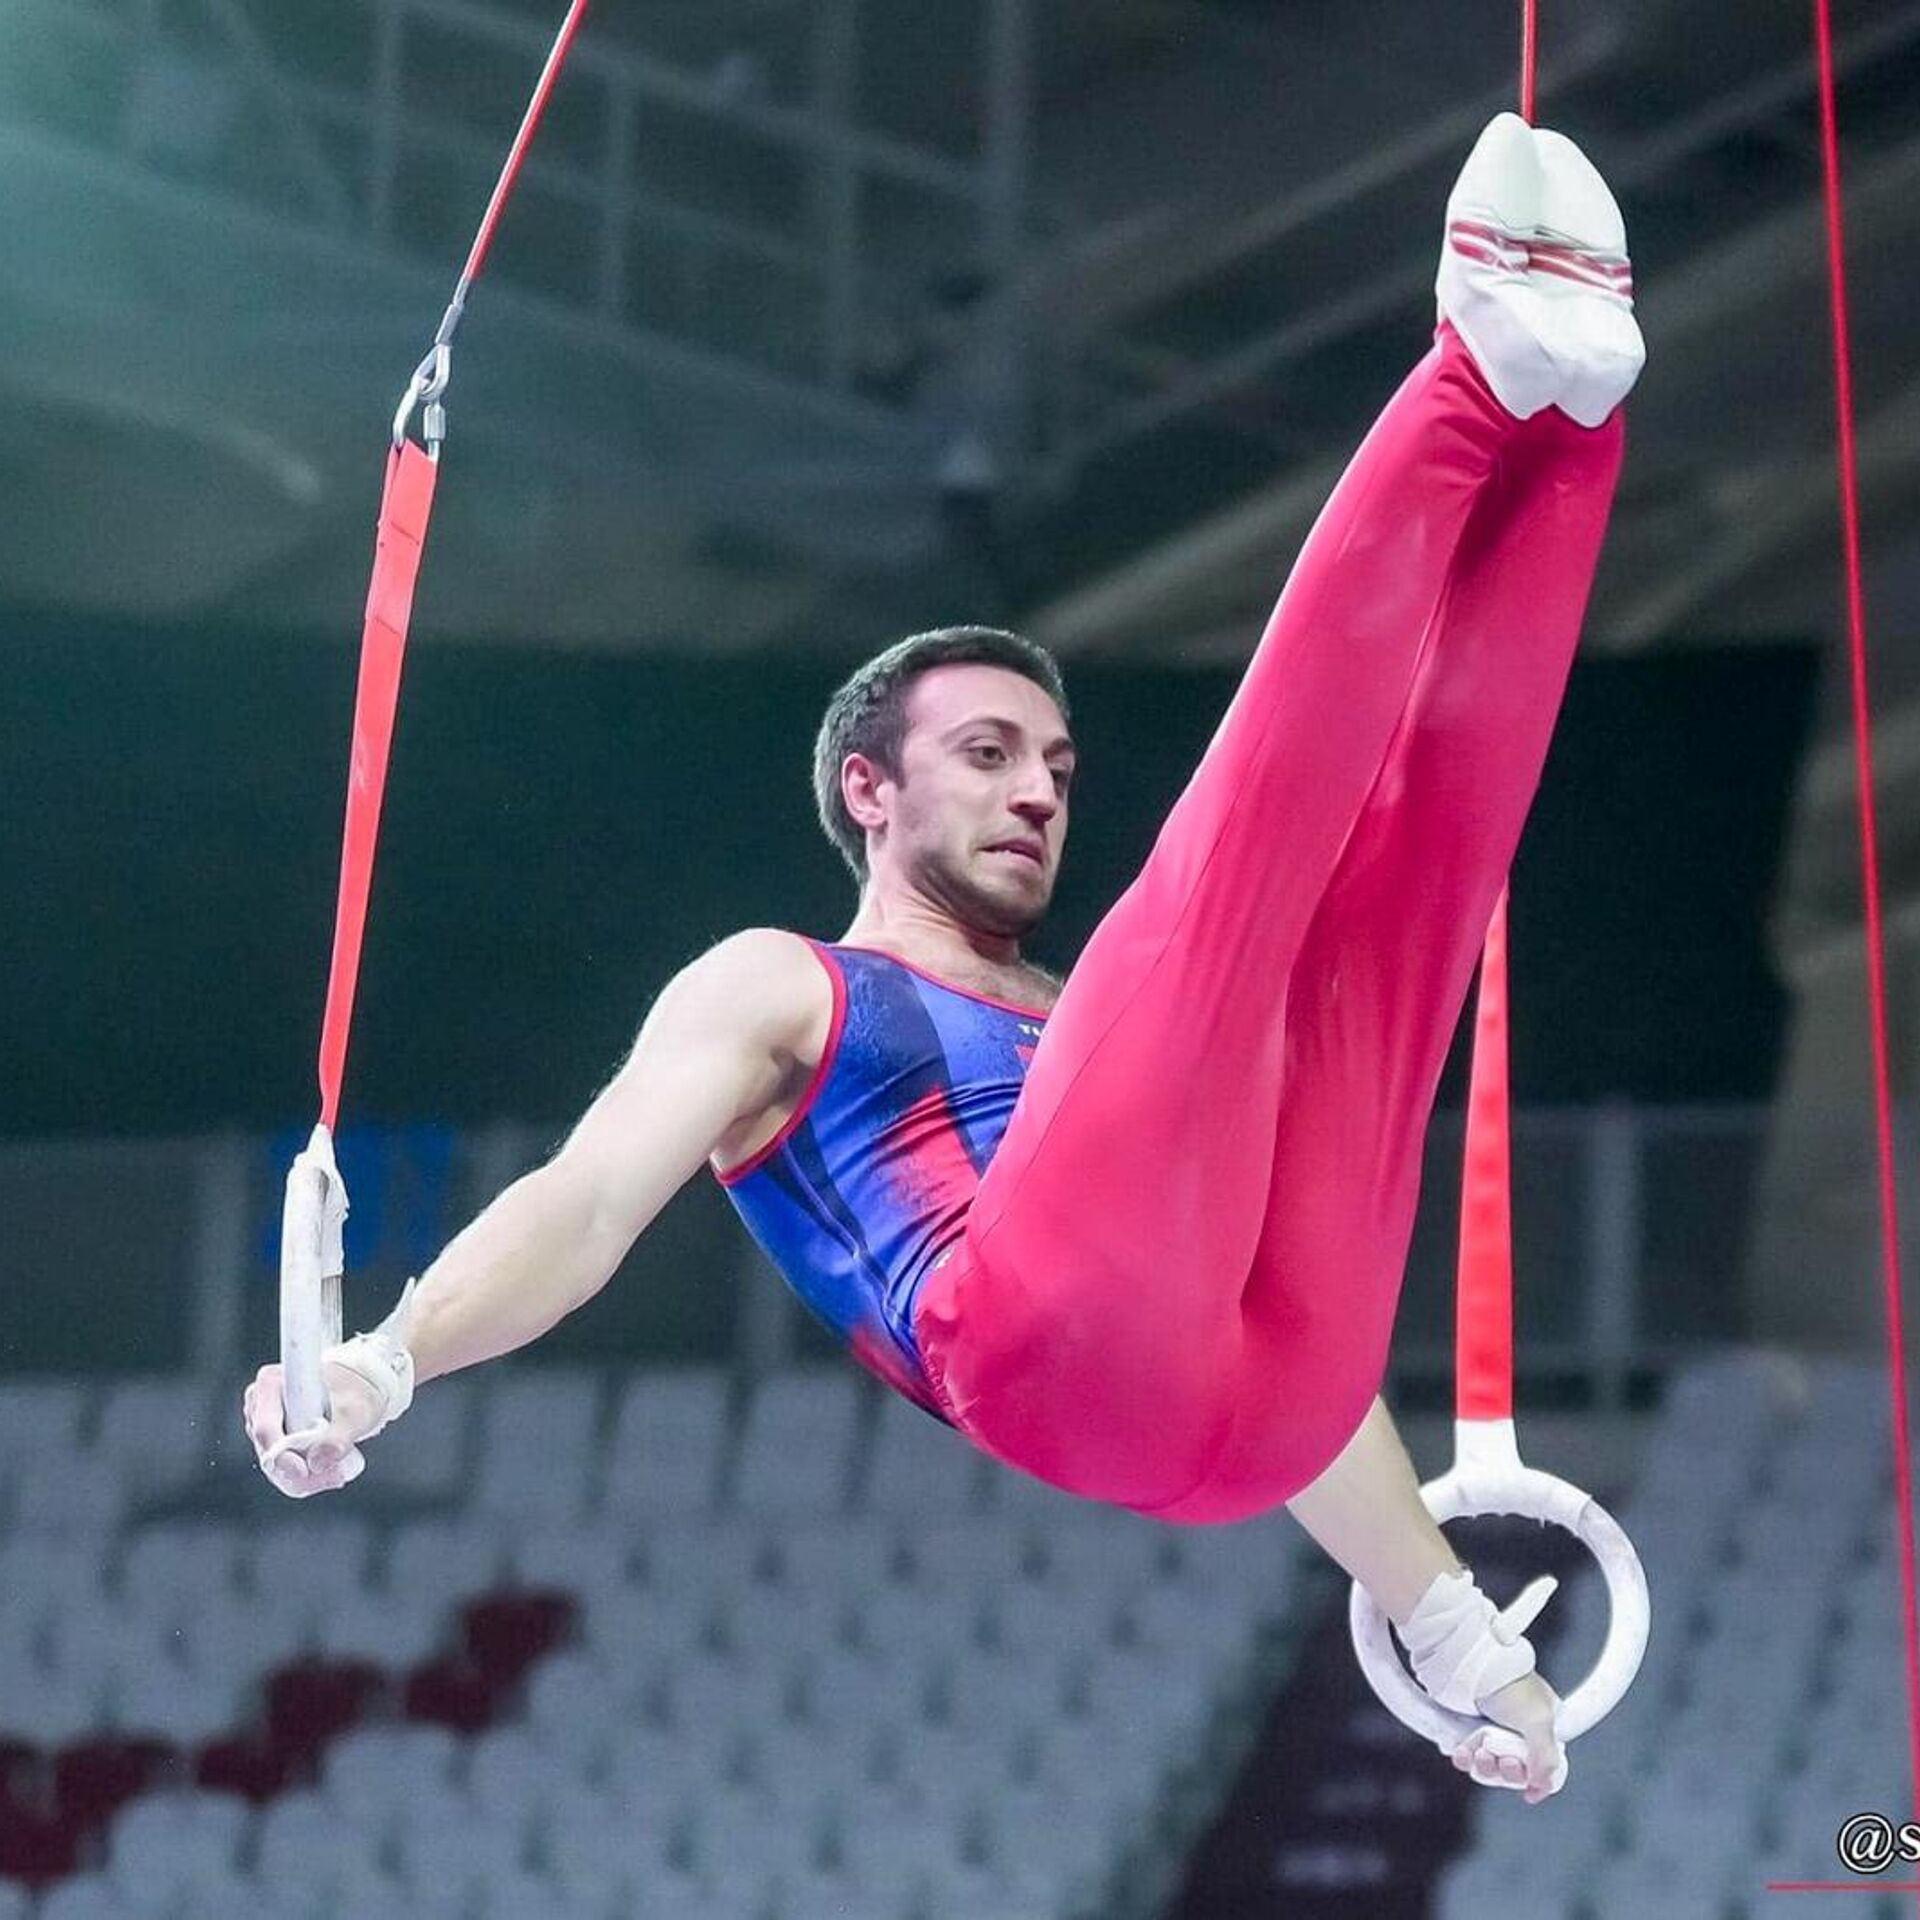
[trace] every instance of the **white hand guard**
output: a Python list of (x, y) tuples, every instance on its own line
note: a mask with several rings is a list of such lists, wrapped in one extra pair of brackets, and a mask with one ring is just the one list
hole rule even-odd
[(1505, 1611), (1497, 1611), (1467, 1570), (1435, 1577), (1403, 1630), (1398, 1630), (1421, 1686), (1441, 1705), (1464, 1715), (1479, 1715), (1481, 1700), (1535, 1669), (1535, 1651), (1523, 1632), (1545, 1605), (1558, 1584), (1552, 1577), (1537, 1578)]
[(375, 1437), (409, 1408), (414, 1394), (414, 1360), (407, 1343), (410, 1326), (410, 1306), (418, 1279), (410, 1279), (389, 1316), (370, 1332), (358, 1334), (327, 1349), (323, 1358), (356, 1373), (376, 1395), (381, 1409), (377, 1422), (360, 1439)]

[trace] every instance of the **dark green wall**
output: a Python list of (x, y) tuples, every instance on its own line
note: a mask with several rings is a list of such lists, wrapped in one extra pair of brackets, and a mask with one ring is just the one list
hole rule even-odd
[[(824, 700), (852, 662), (660, 660), (416, 646), (407, 668), (348, 1077), (348, 1121), (469, 1123), (506, 1116), (564, 1123), (604, 1080), (668, 972), (734, 926), (767, 921), (836, 937), (852, 910), (851, 884), (813, 822), (806, 767)], [(330, 935), (354, 667), (350, 647), (287, 634), (103, 628), (17, 614), (1, 619), (0, 752), (10, 804), (0, 860), (0, 1002), (6, 1022), (0, 1136), (171, 1133), (305, 1124)], [(1580, 665), (1515, 878), (1515, 1079), (1522, 1100), (1571, 1102), (1614, 1092), (1651, 1100), (1764, 1096), (1774, 1072), (1783, 1006), (1761, 940), (1792, 774), (1812, 703), (1813, 656), (1784, 646)], [(1074, 830), (1054, 918), (1032, 953), (1063, 969), (1133, 872), (1230, 696), (1235, 676), (1086, 665), (1069, 672), (1083, 754)]]

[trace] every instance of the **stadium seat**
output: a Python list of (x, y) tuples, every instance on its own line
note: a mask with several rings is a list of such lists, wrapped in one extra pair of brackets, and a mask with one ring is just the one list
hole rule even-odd
[(125, 1805), (112, 1822), (108, 1840), (108, 1875), (129, 1904), (185, 1904), (189, 1891), (233, 1873), (249, 1823), (248, 1809), (231, 1795), (189, 1791), (148, 1794)]
[(37, 1920), (138, 1920), (138, 1916), (123, 1900), (113, 1882), (103, 1873), (91, 1873), (71, 1877), (55, 1885), (42, 1897), (37, 1910)]
[(833, 1596), (863, 1592), (875, 1585), (891, 1582), (906, 1564), (902, 1527), (887, 1517), (843, 1516), (824, 1522), (804, 1521), (781, 1528), (777, 1537), (781, 1586), (805, 1595)]
[(726, 1378), (715, 1368), (639, 1374), (621, 1396), (608, 1448), (602, 1491), (602, 1512), (608, 1516), (703, 1515), (716, 1506), (726, 1455), (729, 1397)]
[(128, 1662), (118, 1669), (111, 1696), (110, 1716), (114, 1728), (123, 1735), (148, 1735), (179, 1748), (191, 1748), (228, 1730), (244, 1717), (250, 1682), (259, 1675), (240, 1670), (236, 1662), (187, 1665), (172, 1650), (157, 1650), (152, 1658)]
[(581, 1623), (581, 1643), (607, 1673), (635, 1680), (707, 1643), (711, 1628), (722, 1612), (723, 1601), (701, 1585), (664, 1591), (643, 1586), (589, 1604)]
[(603, 1596), (620, 1594), (636, 1577), (638, 1555), (633, 1541), (622, 1527), (593, 1524), (578, 1525), (538, 1524), (513, 1529), (507, 1540), (508, 1570), (515, 1581), (522, 1586), (557, 1587), (575, 1591), (589, 1607)]
[(305, 1627), (340, 1600), (361, 1593), (367, 1583), (373, 1536), (369, 1522), (352, 1515), (305, 1515), (298, 1523), (280, 1522), (256, 1531), (244, 1558), (253, 1600), (264, 1609), (298, 1618)]
[(399, 1875), (408, 1890), (410, 1911), (426, 1910), (430, 1900), (460, 1919), (485, 1907), (491, 1883), (519, 1878), (527, 1866), (524, 1823), (480, 1819), (470, 1814), (465, 1818), (407, 1819), (394, 1850)]
[(576, 1520), (588, 1512), (600, 1463), (598, 1436), (601, 1380), (595, 1375), (575, 1370), (543, 1369), (512, 1374), (494, 1383), (483, 1404), (478, 1456), (469, 1500), (470, 1510), (519, 1522), (558, 1522)]
[(550, 1872), (578, 1903), (596, 1888), (631, 1886), (665, 1876), (671, 1833), (650, 1807), (596, 1792), (574, 1794), (557, 1807), (546, 1838), (545, 1853)]
[(464, 1778), (466, 1794), (479, 1816), (510, 1822), (525, 1820), (545, 1824), (568, 1784), (566, 1772), (530, 1726), (512, 1725), (492, 1729), (469, 1742)]
[(17, 1465), (37, 1457), (70, 1455), (78, 1445), (81, 1412), (84, 1403), (81, 1385), (71, 1381), (16, 1380), (0, 1385), (0, 1460)]
[(847, 1367), (838, 1365), (790, 1370), (769, 1375), (754, 1392), (743, 1432), (732, 1492), (733, 1503), (742, 1513), (786, 1515), (840, 1513), (848, 1501), (855, 1431), (861, 1405), (860, 1383)]
[(961, 1514), (973, 1512), (981, 1502), (983, 1457), (960, 1436), (902, 1397), (890, 1393), (881, 1400), (858, 1503), (869, 1512), (886, 1515)]
[(372, 1453), (366, 1480), (369, 1495), (389, 1494), (419, 1497), (463, 1497), (469, 1488), (474, 1456), (469, 1438), (478, 1386), (474, 1379), (455, 1376), (433, 1379), (420, 1391), (407, 1416), (406, 1444)]
[(722, 1596), (770, 1577), (779, 1555), (762, 1518), (728, 1515), (703, 1519), (684, 1516), (656, 1520), (639, 1535), (647, 1590), (662, 1593), (696, 1592)]
[(313, 1629), (313, 1644), (322, 1657), (336, 1661), (361, 1660), (393, 1667), (409, 1667), (424, 1661), (447, 1643), (455, 1625), (447, 1597), (437, 1592), (420, 1592), (404, 1586), (390, 1591), (363, 1591), (340, 1599), (318, 1616)]
[(577, 1904), (564, 1887), (552, 1879), (524, 1870), (499, 1876), (478, 1890), (478, 1898), (462, 1915), (461, 1920), (561, 1920), (605, 1920), (609, 1907)]
[(261, 1815), (256, 1835), (256, 1868), (261, 1879), (269, 1885), (316, 1889), (330, 1885), (353, 1866), (368, 1864), (368, 1856), (352, 1829), (344, 1825), (338, 1808), (317, 1791), (302, 1790), (286, 1794), (273, 1801)]
[(4, 1713), (4, 1733), (43, 1748), (56, 1748), (84, 1738), (105, 1724), (107, 1701), (112, 1684), (111, 1672), (97, 1665), (88, 1670), (42, 1669), (13, 1670), (8, 1677), (10, 1682)]
[(129, 1491), (112, 1460), (87, 1452), (30, 1455), (16, 1467), (13, 1521), (15, 1531), (42, 1539), (66, 1539), (99, 1534), (117, 1527), (129, 1505)]
[(108, 1388), (101, 1411), (93, 1450), (111, 1463), (137, 1498), (163, 1497), (184, 1490), (207, 1466), (212, 1453), (210, 1397), (204, 1382), (188, 1378), (156, 1377), (118, 1380)]
[(0, 1602), (11, 1611), (37, 1620), (99, 1603), (106, 1593), (106, 1570), (112, 1534), (102, 1531), (53, 1540), (16, 1536), (0, 1546)]
[(387, 1835), (407, 1816), (410, 1805), (421, 1797), (450, 1791), (464, 1743), (444, 1728), (409, 1724), (367, 1724), (349, 1730), (331, 1743), (321, 1762), (321, 1790), (328, 1803), (338, 1809), (343, 1820), (365, 1833)]
[(260, 1920), (269, 1915), (278, 1920), (292, 1914), (295, 1920), (308, 1920), (296, 1910), (304, 1904), (296, 1895), (291, 1901), (283, 1891), (266, 1889), (248, 1873), (237, 1871), (199, 1875), (187, 1885), (181, 1904), (168, 1920)]
[(1431, 1920), (1501, 1920), (1524, 1913), (1528, 1920), (1575, 1920), (1584, 1911), (1577, 1891), (1543, 1883), (1511, 1861), (1468, 1855), (1450, 1860), (1441, 1870), (1432, 1892)]
[(383, 1587), (389, 1596), (420, 1602), (431, 1600), (443, 1607), (480, 1595), (497, 1585), (505, 1575), (507, 1562), (503, 1533), (481, 1520), (432, 1518), (399, 1522), (389, 1534)]
[[(444, 1400), (443, 1429), (471, 1417), (458, 1462), (417, 1478), (434, 1509), (394, 1499), (383, 1455), (354, 1511), (302, 1512), (238, 1532), (221, 1519), (114, 1519), (5, 1548), (0, 1589), (0, 1684), (65, 1745), (141, 1729), (190, 1752), (183, 1769), (261, 1800), (151, 1791), (121, 1810), (109, 1855), (128, 1920), (227, 1920), (408, 1912), (418, 1920), (605, 1920), (616, 1911), (661, 1920), (840, 1920), (1068, 1920), (1073, 1899), (1092, 1899), (1168, 1769), (1194, 1750), (1262, 1606), (1285, 1600), (1271, 1539), (1183, 1554), (1183, 1534), (1042, 1491), (992, 1512), (965, 1504), (991, 1465), (839, 1364), (777, 1375), (749, 1403), (729, 1506), (710, 1501), (729, 1450), (724, 1376), (644, 1377), (619, 1394), (608, 1464), (627, 1445), (637, 1510), (561, 1520), (512, 1475), (563, 1428), (596, 1453), (593, 1378), (514, 1376)], [(476, 1713), (419, 1725), (418, 1686), (445, 1666), (474, 1681)], [(861, 1424), (876, 1419), (863, 1505), (848, 1506)], [(830, 1838), (851, 1821), (855, 1867), (835, 1866)], [(889, 1845), (859, 1832), (898, 1800)], [(203, 1829), (180, 1810), (201, 1801), (224, 1810)], [(146, 1415), (131, 1393), (120, 1417), (130, 1435)]]
[(224, 1599), (237, 1591), (244, 1539), (238, 1527), (218, 1522), (172, 1520), (143, 1526), (126, 1538), (115, 1587), (128, 1612), (173, 1623), (212, 1599)]
[(1021, 1581), (1040, 1564), (1039, 1550), (1029, 1542), (1025, 1528), (1013, 1521), (992, 1515), (968, 1519), (941, 1520), (914, 1530), (906, 1537), (910, 1564), (916, 1585), (951, 1591), (996, 1591), (1009, 1582)]
[(610, 1731), (636, 1709), (636, 1698), (596, 1658), (584, 1652), (561, 1653), (542, 1663), (529, 1680), (526, 1696), (528, 1723), (545, 1748), (579, 1754), (603, 1749)]
[(842, 1636), (844, 1620), (857, 1603), (844, 1591), (829, 1588), (793, 1590), (790, 1586), (757, 1585), (736, 1589), (721, 1602), (727, 1647), (739, 1657), (764, 1663), (778, 1662), (795, 1653), (812, 1653), (836, 1643)]
[(1169, 1529), (1146, 1518), (1119, 1511), (1091, 1507), (1078, 1524), (1053, 1530), (1044, 1543), (1042, 1578), (1048, 1583), (1102, 1597), (1119, 1597), (1152, 1582), (1177, 1565)]

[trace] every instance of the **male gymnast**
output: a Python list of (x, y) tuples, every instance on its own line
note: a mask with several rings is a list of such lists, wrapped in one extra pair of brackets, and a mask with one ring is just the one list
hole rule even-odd
[(1602, 543), (1624, 445), (1620, 406), (1643, 364), (1620, 212), (1596, 171), (1566, 138), (1501, 114), (1482, 133), (1449, 198), (1434, 342), (1383, 410), (1318, 519), (1221, 724), (1133, 884), (1098, 926), (1064, 985), (1020, 957), (1046, 910), (1065, 843), (1074, 761), (1066, 695), (1051, 655), (1015, 635), (967, 626), (911, 637), (869, 661), (832, 699), (815, 750), (820, 819), (861, 883), (857, 914), (834, 944), (763, 926), (727, 937), (672, 978), (646, 1016), (631, 1054), (550, 1162), (508, 1187), (405, 1292), (386, 1322), (329, 1353), (330, 1422), (288, 1435), (278, 1367), (263, 1367), (244, 1398), (248, 1432), (273, 1483), (297, 1497), (344, 1486), (364, 1468), (359, 1446), (405, 1410), (416, 1384), (523, 1346), (595, 1294), (668, 1200), (704, 1163), (797, 1292), (869, 1369), (994, 1456), (1074, 1493), (1178, 1523), (1224, 1523), (1284, 1505), (1389, 1615), (1432, 1697), (1523, 1736), (1473, 1731), (1453, 1758), (1476, 1779), (1544, 1800), (1567, 1776), (1555, 1707), (1517, 1618), (1499, 1616), (1432, 1521), (1380, 1394), (1416, 1201), (1424, 1130), (1481, 945), (1539, 780)]

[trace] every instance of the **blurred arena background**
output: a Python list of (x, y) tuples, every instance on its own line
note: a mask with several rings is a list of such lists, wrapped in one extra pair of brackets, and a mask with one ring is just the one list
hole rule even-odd
[[(0, 860), (0, 1920), (441, 1915), (487, 1920), (1732, 1919), (1788, 1906), (1767, 1879), (1834, 1880), (1833, 1830), (1856, 1808), (1911, 1809), (1834, 473), (1812, 57), (1805, 9), (1740, 0), (1546, 0), (1540, 117), (1588, 145), (1625, 205), (1650, 359), (1580, 665), (1513, 883), (1520, 1426), (1529, 1458), (1590, 1486), (1636, 1536), (1654, 1589), (1654, 1643), (1629, 1702), (1573, 1751), (1569, 1790), (1538, 1809), (1472, 1786), (1374, 1704), (1347, 1648), (1342, 1584), (1290, 1520), (1182, 1530), (1077, 1504), (984, 1459), (832, 1354), (703, 1179), (673, 1204), (605, 1294), (519, 1361), (433, 1384), (347, 1495), (293, 1508), (254, 1471), (238, 1395), (273, 1346), (279, 1181), (309, 1124), (356, 651), (386, 422), (433, 326), (561, 8), (531, 0), (0, 0), (0, 750), (10, 818)], [(362, 1324), (587, 1103), (671, 969), (744, 923), (838, 934), (852, 899), (810, 812), (808, 749), (829, 691), (888, 639), (950, 620), (1015, 624), (1063, 658), (1083, 753), (1070, 860), (1034, 957), (1061, 970), (1132, 873), (1219, 716), (1308, 523), (1372, 415), (1428, 338), (1443, 195), (1478, 126), (1516, 96), (1512, 1), (600, 0), (462, 334), (443, 489), (415, 620), (347, 1095), (349, 1319)], [(1910, 305), (1920, 234), (1920, 4), (1837, 8), (1903, 1171), (1910, 1168), (1920, 853), (1920, 410)], [(1443, 1094), (1389, 1392), (1424, 1472), (1447, 1462), (1462, 1057)], [(1598, 1647), (1604, 1596), (1590, 1568), (1569, 1574), (1541, 1629), (1547, 1673), (1567, 1685)], [(1462, 1543), (1499, 1597), (1555, 1545), (1495, 1530)]]

